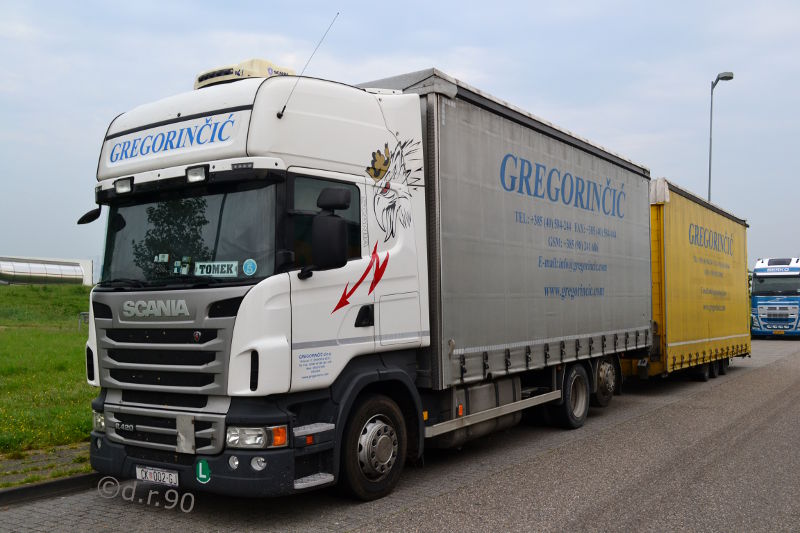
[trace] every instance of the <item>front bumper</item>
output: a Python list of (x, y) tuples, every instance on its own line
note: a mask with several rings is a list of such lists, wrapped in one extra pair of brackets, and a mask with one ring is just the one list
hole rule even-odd
[[(212, 456), (188, 456), (181, 454), (181, 461), (171, 461), (154, 459), (158, 454), (139, 448), (132, 450), (127, 446), (109, 441), (104, 433), (92, 431), (91, 435), (90, 460), (92, 467), (101, 474), (108, 475), (123, 479), (136, 477), (135, 466), (147, 466), (179, 472), (179, 487), (192, 491), (202, 491), (235, 496), (252, 497), (262, 497), (283, 495), (298, 492), (294, 487), (294, 450), (290, 448), (267, 450), (225, 450), (220, 454)], [(210, 480), (206, 483), (200, 483), (196, 477), (196, 465), (200, 460), (205, 460), (210, 471)], [(252, 470), (251, 459), (256, 456), (264, 457), (268, 463), (263, 471)], [(229, 465), (229, 459), (233, 454), (239, 458), (239, 466), (235, 471)]]
[(800, 336), (800, 329), (770, 328), (763, 328), (751, 327), (751, 336)]

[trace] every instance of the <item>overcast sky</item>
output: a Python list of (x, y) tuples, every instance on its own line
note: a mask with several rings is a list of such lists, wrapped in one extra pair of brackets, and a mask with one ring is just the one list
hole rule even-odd
[(497, 2), (236, 2), (49, 2), (0, 0), (0, 200), (0, 254), (99, 259), (104, 237), (101, 223), (77, 227), (76, 218), (92, 207), (98, 154), (108, 123), (120, 113), (147, 102), (192, 89), (193, 77), (200, 71), (258, 56), (299, 72), (338, 9), (342, 13), (305, 73), (354, 84), (433, 66), (649, 168), (653, 177), (665, 177), (703, 197), (707, 196), (710, 83), (720, 71), (733, 71), (736, 79), (718, 84), (714, 92), (714, 125), (712, 202), (748, 221), (749, 267), (760, 256), (800, 256), (800, 187), (793, 163), (800, 137), (800, 2), (746, 1), (692, 2), (565, 1)]

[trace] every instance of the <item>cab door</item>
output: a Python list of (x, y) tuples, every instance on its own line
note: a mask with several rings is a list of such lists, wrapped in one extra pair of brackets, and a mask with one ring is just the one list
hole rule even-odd
[[(366, 218), (366, 178), (347, 174), (294, 168), (290, 170), (287, 181), (287, 205), (288, 211), (286, 233), (287, 245), (294, 253), (294, 270), (290, 271), (292, 322), (292, 368), (291, 391), (297, 391), (322, 388), (330, 385), (353, 357), (374, 352), (375, 344), (374, 297), (369, 290), (374, 270), (370, 251)], [(318, 194), (325, 188), (343, 189), (350, 192), (350, 207), (345, 210), (338, 210), (334, 213), (347, 221), (348, 246), (348, 260), (345, 266), (325, 271), (313, 271), (311, 277), (302, 280), (299, 276), (302, 267), (312, 264), (311, 235), (311, 224), (314, 217), (320, 211), (317, 207)]]

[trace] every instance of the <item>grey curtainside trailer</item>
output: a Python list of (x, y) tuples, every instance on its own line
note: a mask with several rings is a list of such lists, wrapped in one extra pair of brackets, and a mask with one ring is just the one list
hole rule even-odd
[[(598, 373), (614, 371), (613, 386), (618, 385), (618, 354), (651, 347), (651, 316), (649, 212), (649, 170), (577, 137), (435, 69), (430, 69), (362, 84), (367, 87), (419, 93), (424, 135), (431, 323), (431, 347), (419, 357), (418, 386), (453, 391), (426, 429), (428, 438), (464, 428), (448, 436), (449, 446), (497, 428), (496, 414), (516, 413), (520, 408), (559, 397), (565, 363), (586, 359), (593, 392), (597, 392)], [(614, 366), (603, 370), (602, 359)]]

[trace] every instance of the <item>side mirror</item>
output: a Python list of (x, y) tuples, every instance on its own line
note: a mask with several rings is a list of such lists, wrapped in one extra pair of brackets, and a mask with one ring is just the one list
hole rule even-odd
[(77, 222), (78, 225), (88, 224), (96, 220), (100, 217), (101, 211), (101, 207), (99, 206), (89, 211), (79, 218)]

